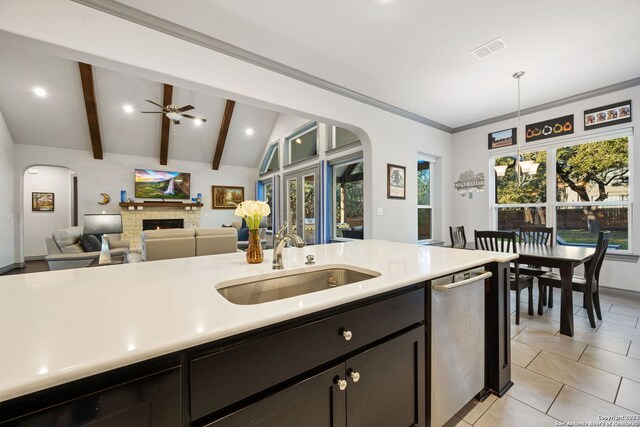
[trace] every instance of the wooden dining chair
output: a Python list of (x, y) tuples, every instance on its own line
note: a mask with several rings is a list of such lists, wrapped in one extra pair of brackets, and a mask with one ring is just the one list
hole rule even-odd
[[(474, 230), (474, 238), (476, 249), (491, 251), (506, 252), (517, 253), (516, 242), (516, 233), (513, 231), (482, 231)], [(533, 277), (520, 274), (518, 261), (516, 259), (512, 264), (510, 276), (510, 289), (516, 292), (516, 324), (519, 325), (520, 317), (520, 293), (524, 288), (528, 289), (528, 311), (529, 315), (534, 315), (533, 302)]]
[[(610, 236), (609, 232), (600, 232), (598, 238), (594, 254), (590, 261), (589, 265), (585, 266), (586, 270), (585, 277), (579, 276), (573, 276), (572, 284), (573, 290), (584, 294), (584, 307), (586, 308), (590, 324), (592, 328), (596, 328), (594, 316), (594, 308), (598, 320), (602, 320), (602, 316), (599, 298), (599, 279), (600, 271), (608, 246)], [(545, 286), (558, 288), (562, 288), (561, 278), (558, 273), (549, 272), (538, 277), (538, 282)]]
[[(547, 245), (552, 246), (554, 242), (553, 233), (553, 228), (549, 227), (533, 226), (521, 226), (518, 235), (521, 242), (526, 244), (541, 245)], [(538, 314), (543, 315), (543, 306), (549, 305), (549, 309), (553, 307), (553, 288), (549, 288), (547, 297), (547, 289), (538, 282), (539, 297), (538, 300)], [(532, 265), (528, 265), (520, 268), (520, 273), (536, 277), (552, 270), (550, 269), (544, 269), (539, 266)]]
[(464, 226), (459, 226), (453, 227), (449, 226), (452, 247), (457, 247), (464, 248), (467, 242), (465, 233)]

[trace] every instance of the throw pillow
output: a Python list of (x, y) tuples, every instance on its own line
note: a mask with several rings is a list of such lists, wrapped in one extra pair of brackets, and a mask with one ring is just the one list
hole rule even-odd
[(249, 231), (250, 230), (246, 227), (245, 227), (238, 229), (238, 233), (237, 240), (240, 241), (248, 241)]
[(92, 252), (101, 250), (101, 243), (96, 236), (92, 235), (81, 235), (79, 242), (85, 252)]

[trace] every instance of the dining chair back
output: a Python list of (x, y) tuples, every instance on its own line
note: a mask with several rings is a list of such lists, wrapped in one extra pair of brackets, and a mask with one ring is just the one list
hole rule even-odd
[(520, 227), (519, 234), (520, 242), (530, 244), (549, 245), (553, 245), (553, 228), (549, 227), (531, 226), (524, 226)]
[[(602, 314), (599, 299), (599, 276), (608, 246), (610, 238), (610, 232), (599, 232), (594, 254), (586, 268), (584, 277), (578, 276), (573, 276), (572, 283), (573, 291), (583, 292), (584, 296), (584, 308), (586, 309), (591, 327), (596, 328), (594, 313), (594, 308), (597, 319), (602, 320)], [(556, 273), (550, 272), (538, 277), (538, 282), (540, 286), (544, 286), (562, 288), (561, 276)]]
[(456, 247), (460, 247), (464, 248), (467, 242), (465, 233), (464, 226), (459, 226), (453, 227), (449, 226), (451, 242), (452, 246)]
[[(513, 231), (482, 231), (474, 230), (474, 238), (476, 249), (492, 251), (517, 253), (516, 240), (516, 233)], [(533, 276), (520, 275), (519, 265), (516, 259), (511, 267), (510, 280), (510, 289), (516, 292), (516, 324), (519, 325), (520, 319), (520, 290), (528, 288), (528, 311), (529, 315), (533, 315)]]

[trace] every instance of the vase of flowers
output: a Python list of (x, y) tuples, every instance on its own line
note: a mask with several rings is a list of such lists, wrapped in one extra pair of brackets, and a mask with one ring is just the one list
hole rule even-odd
[(266, 202), (251, 200), (246, 200), (238, 205), (235, 211), (235, 215), (244, 218), (249, 229), (248, 246), (246, 253), (246, 259), (248, 263), (253, 264), (261, 263), (264, 259), (264, 255), (259, 232), (259, 227), (261, 222), (264, 217), (269, 215), (271, 211), (269, 206)]

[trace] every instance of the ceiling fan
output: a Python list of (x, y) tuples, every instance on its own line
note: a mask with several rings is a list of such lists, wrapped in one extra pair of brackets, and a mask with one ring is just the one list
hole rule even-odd
[(147, 99), (146, 101), (157, 106), (162, 108), (162, 111), (141, 111), (141, 113), (159, 113), (164, 114), (176, 125), (180, 124), (180, 118), (186, 118), (199, 120), (202, 122), (206, 122), (206, 119), (183, 113), (186, 111), (192, 110), (196, 108), (191, 105), (187, 105), (182, 107), (178, 107), (172, 104), (171, 105), (163, 106), (160, 104), (153, 101)]

